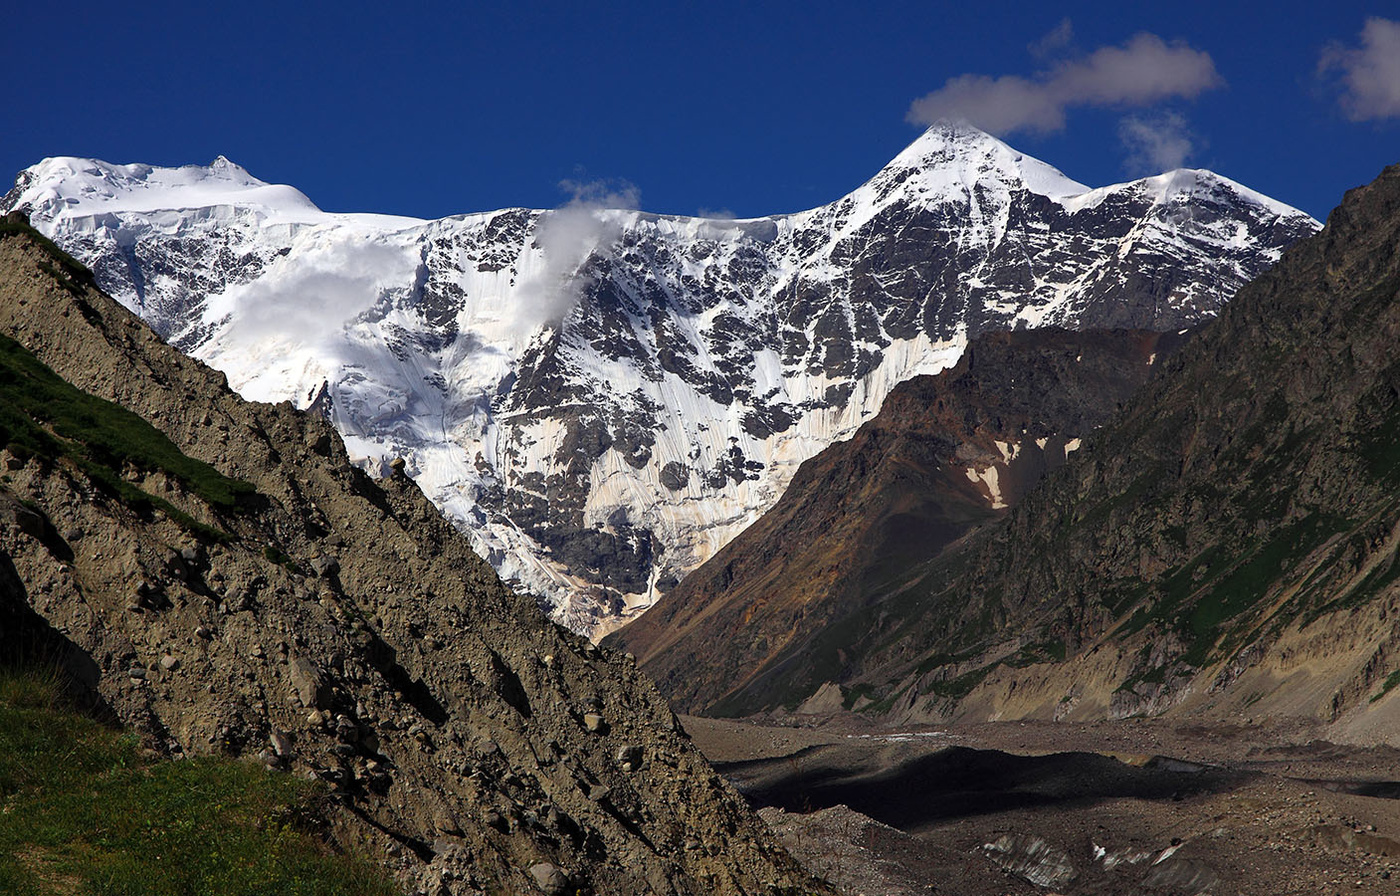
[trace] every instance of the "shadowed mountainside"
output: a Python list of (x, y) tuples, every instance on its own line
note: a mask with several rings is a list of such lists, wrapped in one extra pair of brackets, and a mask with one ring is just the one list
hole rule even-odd
[(1139, 331), (1067, 331), (1053, 329), (985, 334), (974, 341), (954, 368), (935, 376), (915, 378), (895, 388), (878, 414), (849, 441), (835, 444), (804, 464), (777, 505), (649, 612), (605, 642), (631, 650), (677, 706), (689, 711), (739, 712), (771, 705), (775, 696), (765, 690), (779, 656), (801, 652), (807, 642), (854, 611), (872, 605), (907, 583), (908, 574), (972, 531), (1000, 519), (1048, 470), (1059, 468), (1085, 437), (1117, 411), (1183, 337)]
[(816, 692), (826, 682), (873, 697), (900, 717), (1096, 717), (1168, 711), (1294, 716), (1336, 721), (1348, 737), (1374, 738), (1394, 729), (1398, 711), (1391, 688), (1400, 678), (1399, 644), (1393, 623), (1400, 572), (1400, 362), (1393, 351), (1400, 333), (1400, 178), (1399, 165), (1346, 197), (1320, 234), (1291, 248), (1276, 267), (1250, 284), (1134, 397), (1123, 413), (1009, 513), (1005, 522), (924, 570), (915, 569), (890, 598), (827, 627), (815, 641), (775, 658), (782, 668), (755, 702), (768, 706)]

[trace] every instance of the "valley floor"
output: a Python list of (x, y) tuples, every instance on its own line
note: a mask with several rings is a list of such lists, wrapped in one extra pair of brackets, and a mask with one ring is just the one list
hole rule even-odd
[(1400, 749), (1346, 746), (1319, 739), (1319, 730), (1136, 720), (1093, 723), (1005, 722), (889, 731), (840, 718), (816, 727), (786, 727), (687, 716), (682, 722), (704, 754), (754, 803), (795, 856), (852, 896), (1079, 894), (1387, 894), (1400, 893)]

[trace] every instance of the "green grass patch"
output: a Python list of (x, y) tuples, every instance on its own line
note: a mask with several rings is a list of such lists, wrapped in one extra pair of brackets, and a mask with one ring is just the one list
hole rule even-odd
[(860, 699), (876, 700), (876, 689), (868, 683), (859, 683), (848, 689), (843, 689), (843, 708), (850, 711)]
[(1000, 663), (994, 662), (986, 666), (975, 669), (953, 679), (932, 683), (925, 692), (954, 700), (960, 700), (965, 697), (981, 683)]
[(960, 664), (976, 657), (978, 652), (972, 651), (957, 653), (949, 653), (940, 651), (927, 656), (915, 669), (916, 674), (922, 675), (943, 666)]
[(1168, 480), (1167, 474), (1159, 463), (1152, 463), (1122, 490), (1093, 505), (1081, 504), (1073, 509), (1073, 524), (1076, 531), (1089, 531), (1096, 527), (1109, 526), (1120, 514), (1130, 513), (1137, 508), (1154, 506), (1156, 497), (1155, 492), (1161, 487), (1161, 483)]
[(1219, 635), (1225, 622), (1250, 609), (1280, 581), (1290, 560), (1299, 559), (1319, 543), (1315, 536), (1319, 527), (1319, 517), (1313, 516), (1301, 523), (1284, 530), (1276, 537), (1264, 544), (1247, 559), (1236, 566), (1196, 603), (1187, 618), (1190, 631), (1196, 638), (1211, 638)]
[(890, 694), (882, 699), (862, 708), (859, 712), (872, 715), (882, 715), (889, 712), (898, 700), (904, 696), (908, 691), (910, 687), (906, 686)]
[(1400, 669), (1390, 673), (1382, 684), (1380, 691), (1370, 698), (1369, 702), (1373, 703), (1379, 700), (1383, 697), (1391, 690), (1400, 684)]
[(1044, 663), (1059, 663), (1065, 660), (1067, 649), (1063, 640), (1054, 640), (1025, 645), (1012, 655), (1004, 660), (1004, 664), (1014, 668), (1021, 668)]
[(0, 335), (0, 443), (21, 457), (38, 456), (52, 462), (63, 458), (69, 460), (91, 480), (138, 511), (147, 512), (155, 506), (177, 519), (192, 522), (188, 516), (162, 499), (148, 494), (125, 480), (120, 472), (129, 466), (146, 473), (161, 471), (176, 479), (182, 487), (217, 509), (229, 511), (249, 504), (256, 492), (251, 484), (224, 476), (211, 466), (187, 456), (164, 435), (138, 415), (122, 407), (89, 394), (69, 384), (14, 340)]
[(89, 269), (34, 228), (15, 217), (0, 216), (0, 238), (16, 236), (26, 236), (47, 253), (59, 269), (58, 278), (65, 286), (69, 285), (68, 281), (89, 286), (95, 284), (95, 278)]
[(0, 892), (20, 896), (75, 893), (108, 896), (390, 896), (399, 892), (384, 873), (365, 860), (333, 854), (315, 832), (323, 825), (324, 791), (309, 783), (242, 762), (207, 759), (164, 761), (142, 757), (134, 740), (64, 707), (56, 675), (0, 673)]
[(1391, 408), (1376, 425), (1357, 437), (1358, 453), (1367, 465), (1370, 473), (1377, 478), (1392, 484), (1400, 482), (1400, 405)]
[(1359, 582), (1349, 590), (1330, 600), (1322, 602), (1300, 615), (1298, 622), (1299, 629), (1305, 628), (1327, 613), (1364, 605), (1386, 592), (1400, 577), (1400, 563), (1394, 555), (1384, 562), (1379, 563)]
[(304, 574), (302, 570), (295, 560), (275, 545), (267, 545), (263, 552), (264, 558), (276, 564), (283, 566), (293, 573)]
[(1322, 514), (1315, 514), (1233, 551), (1224, 545), (1214, 545), (1165, 577), (1158, 593), (1147, 603), (1140, 605), (1112, 634), (1116, 638), (1133, 635), (1154, 624), (1182, 633), (1189, 646), (1179, 661), (1203, 669), (1218, 644), (1226, 654), (1239, 647), (1244, 634), (1242, 626), (1254, 617), (1263, 600), (1297, 570), (1297, 565), (1346, 524), (1342, 519)]
[(1138, 684), (1164, 684), (1166, 680), (1166, 667), (1154, 667), (1137, 674), (1132, 675), (1121, 683), (1116, 690), (1117, 692), (1134, 693)]

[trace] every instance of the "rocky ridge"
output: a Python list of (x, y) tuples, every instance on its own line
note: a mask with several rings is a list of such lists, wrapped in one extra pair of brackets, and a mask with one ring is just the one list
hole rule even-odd
[[(26, 423), (6, 410), (0, 481), (0, 616), (8, 643), (40, 644), (104, 710), (171, 757), (216, 753), (242, 757), (326, 782), (342, 807), (334, 820), (336, 839), (387, 862), (410, 892), (451, 895), (501, 892), (666, 894), (806, 892), (811, 885), (693, 748), (668, 707), (627, 657), (594, 646), (541, 617), (533, 603), (511, 592), (400, 470), (376, 483), (352, 464), (330, 424), (289, 406), (248, 403), (229, 390), (223, 376), (180, 354), (93, 286), (92, 275), (11, 215), (0, 229), (0, 325), (6, 358), (35, 378), (49, 368), (75, 389), (62, 398), (90, 410), (86, 429), (59, 422), (55, 408), (36, 408)], [(111, 445), (136, 444), (157, 453), (166, 438), (181, 454), (122, 454)], [(209, 483), (244, 483), (215, 500)], [(99, 431), (97, 416), (118, 430)]]
[(0, 209), (25, 208), (38, 228), (92, 267), (99, 283), (173, 343), (222, 370), (244, 396), (314, 408), (332, 420), (359, 461), (383, 472), (395, 457), (503, 575), (534, 593), (570, 628), (600, 635), (642, 611), (776, 501), (800, 462), (859, 428), (898, 382), (953, 365), (968, 340), (983, 331), (1038, 326), (1174, 329), (1205, 320), (1289, 244), (1318, 226), (1311, 218), (1208, 171), (1182, 171), (1092, 190), (977, 130), (937, 124), (864, 185), (835, 203), (805, 212), (739, 221), (672, 217), (575, 205), (548, 212), (516, 209), (432, 221), (323, 213), (294, 188), (263, 183), (224, 158), (207, 167), (168, 169), (53, 158), (22, 172)]
[(1327, 726), (1330, 738), (1382, 742), (1397, 730), (1397, 564), (1400, 372), (1392, 351), (1400, 324), (1400, 167), (1391, 167), (1372, 184), (1349, 192), (1320, 234), (1290, 249), (1276, 267), (1241, 290), (1236, 299), (1133, 397), (1124, 410), (994, 526), (923, 568), (911, 568), (886, 600), (831, 625), (802, 649), (775, 657), (768, 704), (829, 688), (867, 694), (897, 718), (1117, 718), (1142, 713), (1198, 717), (1300, 719)]

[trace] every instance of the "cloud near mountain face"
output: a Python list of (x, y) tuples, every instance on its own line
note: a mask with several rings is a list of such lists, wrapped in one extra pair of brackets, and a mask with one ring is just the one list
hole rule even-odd
[(1195, 147), (1195, 142), (1184, 118), (1180, 113), (1168, 111), (1158, 115), (1128, 116), (1119, 123), (1119, 137), (1128, 154), (1123, 167), (1131, 174), (1137, 175), (1181, 168)]
[(968, 73), (951, 78), (939, 89), (913, 101), (905, 118), (912, 123), (926, 125), (943, 118), (963, 119), (993, 134), (1004, 135), (1020, 131), (1047, 133), (1063, 129), (1067, 109), (1078, 106), (1140, 107), (1175, 98), (1189, 99), (1224, 83), (1209, 54), (1178, 42), (1167, 43), (1154, 34), (1140, 33), (1121, 46), (1102, 47), (1084, 57), (1063, 61), (1032, 78), (1010, 75), (995, 77)]
[(1400, 22), (1373, 17), (1367, 20), (1360, 34), (1360, 46), (1349, 48), (1336, 43), (1324, 49), (1318, 67), (1319, 75), (1338, 75), (1341, 86), (1340, 103), (1347, 116), (1356, 122), (1400, 117)]
[(517, 338), (526, 339), (541, 326), (557, 327), (572, 310), (579, 299), (578, 270), (596, 250), (613, 242), (621, 233), (624, 221), (613, 211), (638, 208), (640, 201), (640, 190), (626, 180), (566, 180), (559, 183), (560, 188), (572, 196), (567, 204), (542, 215), (534, 238), (544, 255), (540, 268), (523, 278), (516, 292), (515, 328)]

